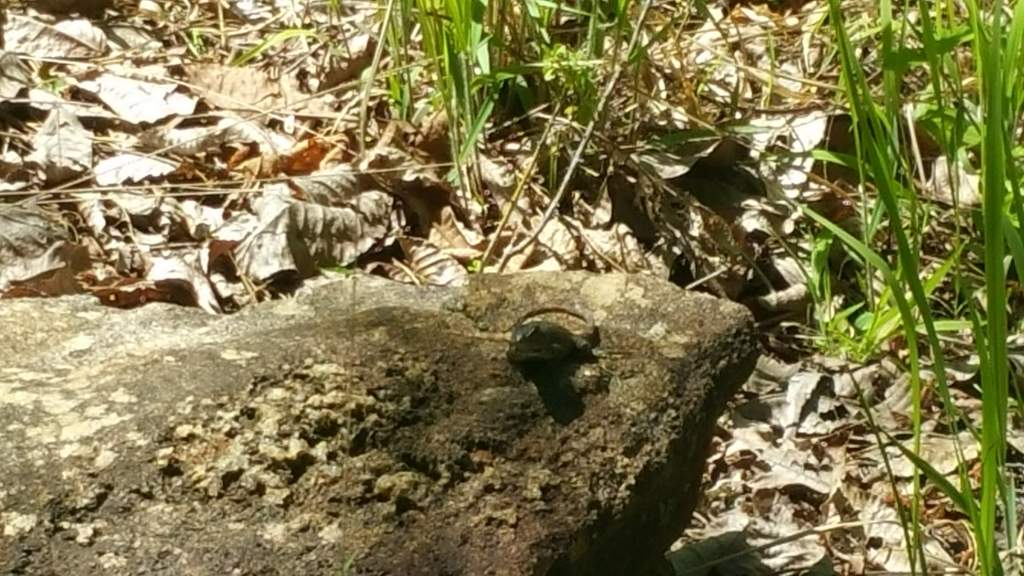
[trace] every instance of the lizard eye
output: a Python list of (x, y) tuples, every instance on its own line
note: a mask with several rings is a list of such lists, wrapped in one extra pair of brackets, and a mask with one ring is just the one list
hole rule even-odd
[(517, 330), (513, 336), (514, 341), (518, 342), (532, 338), (538, 329), (538, 324), (534, 323), (530, 323), (522, 326)]

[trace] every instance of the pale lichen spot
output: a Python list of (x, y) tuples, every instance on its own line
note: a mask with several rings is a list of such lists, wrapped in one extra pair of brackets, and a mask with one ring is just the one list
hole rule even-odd
[(237, 361), (243, 363), (248, 360), (259, 356), (257, 353), (229, 348), (221, 350), (220, 357), (228, 361)]
[(61, 427), (60, 440), (63, 442), (75, 442), (94, 435), (102, 429), (112, 426), (130, 419), (130, 416), (125, 416), (114, 414), (106, 414), (98, 417), (92, 409), (97, 408), (104, 409), (104, 407), (94, 407), (87, 410), (84, 418), (69, 422)]
[(319, 531), (318, 535), (323, 542), (327, 543), (338, 543), (342, 541), (343, 537), (343, 533), (337, 521), (326, 526)]
[(31, 404), (38, 399), (38, 395), (27, 391), (6, 386), (0, 382), (0, 403), (18, 406), (23, 406)]
[(56, 442), (59, 436), (61, 427), (55, 422), (51, 422), (36, 426), (28, 427), (25, 432), (26, 436), (29, 440), (34, 440), (46, 444), (50, 444)]
[(612, 305), (619, 297), (620, 292), (627, 287), (624, 279), (619, 279), (615, 282), (611, 282), (604, 279), (599, 281), (586, 280), (581, 288), (581, 293), (587, 302), (597, 309), (604, 308)]
[(313, 313), (313, 309), (309, 306), (301, 303), (294, 299), (281, 300), (278, 306), (273, 307), (270, 311), (275, 314), (283, 316), (293, 316), (310, 315)]
[(644, 338), (656, 341), (661, 340), (666, 337), (668, 333), (668, 329), (664, 322), (657, 322), (642, 334)]
[(40, 404), (42, 409), (49, 414), (56, 416), (69, 413), (79, 405), (79, 401), (53, 394), (49, 394), (44, 397), (40, 395), (39, 399), (41, 400)]
[(281, 543), (285, 541), (288, 533), (288, 525), (285, 523), (273, 523), (265, 526), (260, 532), (260, 536), (267, 540), (277, 543)]
[(122, 556), (109, 552), (102, 555), (99, 560), (104, 569), (110, 570), (116, 568), (124, 568), (127, 564), (127, 560)]
[(69, 352), (81, 352), (89, 349), (95, 344), (95, 338), (85, 334), (81, 334), (67, 340), (65, 344), (65, 349)]
[(137, 431), (132, 431), (127, 433), (124, 437), (126, 442), (137, 447), (145, 446), (150, 444), (150, 439), (145, 436)]
[[(24, 382), (47, 382), (57, 379), (57, 375), (50, 372), (40, 372), (31, 370), (16, 368), (11, 369), (5, 369), (5, 373), (9, 374), (14, 379)], [(1, 386), (5, 383), (0, 383)]]
[(66, 459), (73, 456), (82, 457), (86, 457), (90, 455), (91, 451), (89, 447), (85, 445), (74, 443), (70, 443), (62, 446), (58, 453), (61, 459)]
[(104, 448), (100, 452), (96, 457), (93, 462), (94, 467), (98, 470), (104, 469), (111, 465), (116, 459), (118, 455), (116, 451)]
[(98, 320), (103, 318), (104, 316), (103, 312), (93, 311), (82, 311), (74, 314), (74, 316), (87, 320)]
[(125, 388), (119, 388), (112, 393), (108, 397), (112, 402), (124, 404), (137, 402), (138, 399), (135, 395), (129, 394)]
[(7, 537), (14, 537), (32, 530), (38, 524), (38, 517), (34, 514), (22, 514), (15, 512), (5, 512), (0, 514), (0, 522), (3, 526), (3, 535)]

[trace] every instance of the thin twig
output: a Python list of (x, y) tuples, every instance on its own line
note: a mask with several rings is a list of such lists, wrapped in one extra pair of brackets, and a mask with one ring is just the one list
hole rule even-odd
[[(527, 183), (532, 178), (539, 157), (546, 144), (555, 122), (553, 117), (548, 123), (538, 142), (535, 150), (517, 183), (516, 187), (507, 203), (500, 221), (480, 261), (480, 270), (483, 270), (512, 214)], [(560, 108), (556, 107), (554, 115), (558, 114)]]
[(370, 69), (366, 77), (366, 82), (363, 90), (359, 121), (358, 140), (358, 148), (361, 154), (365, 151), (369, 101), (372, 90), (383, 54), (383, 49), (386, 42), (386, 36), (394, 6), (394, 0), (389, 0), (378, 36), (374, 54)]

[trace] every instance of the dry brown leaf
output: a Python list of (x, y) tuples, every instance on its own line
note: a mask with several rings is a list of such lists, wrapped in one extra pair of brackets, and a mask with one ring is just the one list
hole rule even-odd
[(184, 67), (188, 83), (197, 89), (199, 94), (214, 107), (225, 111), (278, 111), (282, 113), (292, 113), (306, 111), (316, 113), (329, 112), (320, 98), (311, 99), (300, 90), (297, 80), (291, 75), (283, 75), (276, 80), (265, 72), (251, 66), (235, 67), (209, 63), (189, 64)]
[(0, 50), (0, 100), (5, 100), (14, 98), (19, 94), (22, 89), (26, 89), (32, 86), (33, 82), (30, 73), (15, 54)]
[(366, 152), (357, 165), (361, 173), (366, 173), (377, 187), (397, 196), (410, 214), (416, 236), (428, 237), (432, 227), (442, 221), (444, 209), (453, 206), (453, 192), (450, 186), (435, 173), (434, 169), (417, 162), (409, 153), (383, 143)]
[(150, 179), (161, 178), (174, 172), (177, 168), (177, 164), (155, 157), (126, 152), (104, 159), (97, 163), (94, 170), (96, 182), (101, 186), (109, 186), (128, 182), (137, 183)]
[(8, 15), (8, 20), (3, 31), (5, 48), (10, 51), (26, 54), (36, 58), (83, 58), (88, 58), (105, 54), (107, 47), (106, 35), (87, 19), (71, 19), (50, 23), (38, 18), (13, 13)]
[(62, 224), (58, 216), (34, 205), (0, 207), (0, 293), (7, 291), (15, 283), (23, 295), (26, 290), (36, 295), (57, 295), (77, 291), (72, 276), (88, 267), (88, 258), (83, 247), (72, 242), (69, 232)]
[(33, 138), (33, 151), (26, 160), (38, 164), (45, 174), (48, 183), (58, 183), (85, 173), (93, 169), (92, 134), (84, 128), (76, 116), (68, 109), (61, 107), (51, 111), (46, 120)]
[(431, 228), (427, 241), (443, 249), (445, 253), (452, 256), (461, 262), (466, 262), (482, 256), (485, 243), (483, 237), (462, 224), (455, 215), (454, 210), (450, 207), (442, 207), (441, 212), (441, 220)]
[(266, 73), (251, 67), (233, 67), (210, 63), (185, 65), (185, 70), (188, 82), (197, 88), (200, 95), (216, 109), (244, 111), (258, 111), (278, 109), (284, 106), (286, 102), (281, 83), (273, 79)]
[(347, 50), (343, 50), (346, 57), (335, 63), (327, 70), (316, 90), (326, 90), (332, 88), (356, 78), (372, 63), (374, 53), (377, 45), (375, 40), (367, 34), (358, 34), (348, 39)]
[(116, 113), (121, 120), (132, 124), (151, 123), (172, 116), (193, 114), (196, 106), (196, 99), (178, 91), (178, 85), (174, 83), (157, 83), (139, 80), (105, 72), (92, 79), (77, 83), (79, 88), (91, 93)]
[(399, 243), (407, 257), (405, 270), (415, 276), (417, 284), (424, 284), (444, 286), (462, 286), (468, 283), (469, 276), (467, 271), (457, 260), (429, 242), (418, 239), (404, 237), (399, 239)]
[(309, 138), (298, 143), (284, 157), (280, 159), (278, 169), (289, 175), (306, 174), (317, 171), (330, 150), (327, 142), (318, 138)]
[(960, 206), (966, 208), (972, 208), (980, 206), (982, 201), (980, 190), (980, 176), (961, 161), (952, 167), (946, 156), (939, 156), (932, 165), (932, 174), (929, 184), (923, 191), (925, 196), (933, 198), (950, 206)]
[(146, 280), (152, 283), (154, 288), (162, 294), (161, 301), (172, 302), (188, 306), (196, 306), (211, 314), (221, 313), (221, 307), (213, 287), (199, 263), (197, 258), (180, 255), (171, 257), (154, 256), (151, 261), (151, 266), (146, 275)]
[(292, 183), (298, 191), (298, 199), (325, 206), (344, 206), (361, 192), (361, 187), (353, 168), (346, 164), (339, 164), (328, 169), (319, 171), (308, 176), (292, 178)]
[(281, 274), (306, 278), (314, 275), (319, 267), (348, 266), (387, 236), (390, 229), (391, 198), (382, 192), (370, 191), (359, 194), (342, 207), (326, 207), (310, 203), (295, 201), (281, 193), (268, 193), (254, 203), (258, 221), (255, 230), (235, 249), (240, 271), (259, 282), (265, 282)]

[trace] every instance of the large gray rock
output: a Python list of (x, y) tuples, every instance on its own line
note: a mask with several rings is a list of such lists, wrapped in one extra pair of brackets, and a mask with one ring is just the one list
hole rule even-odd
[[(103, 309), (87, 299), (0, 301), (0, 519), (0, 574), (471, 575), (635, 574), (663, 569), (662, 553), (688, 519), (697, 498), (704, 457), (716, 417), (756, 360), (756, 341), (749, 315), (740, 306), (678, 289), (649, 276), (563, 274), (478, 277), (466, 290), (417, 289), (359, 276), (229, 317), (213, 317), (188, 309), (157, 305), (130, 311)], [(518, 369), (505, 359), (508, 331), (523, 313), (556, 304), (594, 315), (602, 338), (597, 359)]]

